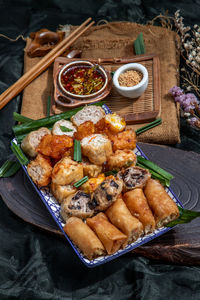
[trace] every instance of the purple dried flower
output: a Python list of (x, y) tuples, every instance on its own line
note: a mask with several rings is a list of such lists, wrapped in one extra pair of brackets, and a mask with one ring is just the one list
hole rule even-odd
[(193, 127), (195, 127), (195, 125), (198, 121), (199, 120), (195, 117), (191, 117), (193, 118), (187, 119), (187, 122)]
[(169, 91), (170, 94), (175, 97), (182, 95), (183, 95), (183, 90), (179, 87), (177, 86), (173, 86), (175, 87), (172, 87)]
[(194, 110), (195, 106), (194, 108), (194, 105), (191, 104), (191, 105), (186, 106), (182, 109), (184, 109), (184, 112), (192, 112), (190, 111)]
[(198, 103), (197, 97), (192, 93), (188, 93), (185, 95), (187, 99), (190, 99), (190, 101), (192, 104), (197, 103)]

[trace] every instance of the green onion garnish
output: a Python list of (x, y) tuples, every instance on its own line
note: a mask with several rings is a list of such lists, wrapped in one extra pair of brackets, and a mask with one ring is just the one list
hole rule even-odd
[(80, 186), (86, 182), (87, 182), (89, 178), (87, 177), (89, 176), (86, 176), (84, 177), (75, 183), (74, 182), (74, 187), (78, 188)]
[(9, 177), (13, 175), (18, 171), (21, 166), (19, 162), (18, 161), (14, 161), (8, 160), (1, 166), (0, 171), (0, 177)]
[(177, 220), (172, 221), (165, 225), (165, 227), (172, 227), (178, 224), (183, 224), (191, 222), (192, 220), (198, 217), (200, 217), (200, 212), (197, 211), (187, 210), (179, 206), (178, 206), (180, 214), (179, 218), (175, 219)]
[[(81, 107), (75, 108), (69, 111), (61, 113), (61, 114), (51, 116), (37, 120), (30, 121), (23, 124), (13, 126), (13, 131), (15, 135), (16, 136), (24, 134), (37, 129), (41, 127), (50, 127), (57, 121), (63, 119), (69, 119), (80, 110), (84, 107), (82, 105)], [(103, 102), (99, 102), (97, 103), (93, 104), (97, 106), (101, 106), (105, 103)]]
[(51, 105), (51, 96), (48, 96), (47, 103), (47, 117), (51, 116), (50, 115)]
[(152, 128), (161, 124), (162, 123), (162, 119), (160, 118), (159, 118), (154, 121), (140, 128), (135, 131), (136, 133), (136, 135), (138, 135)]
[(29, 118), (15, 112), (13, 112), (13, 118), (14, 120), (19, 122), (24, 123), (28, 122), (33, 121), (33, 120)]
[(137, 158), (137, 162), (145, 168), (149, 169), (160, 175), (164, 178), (168, 180), (170, 180), (174, 178), (174, 176), (163, 169), (156, 164), (151, 161), (146, 159), (143, 157), (138, 155)]
[(143, 33), (141, 32), (137, 37), (135, 41), (134, 40), (134, 44), (135, 54), (138, 55), (145, 54), (146, 51), (145, 48), (143, 36)]
[(81, 146), (80, 141), (75, 139), (74, 142), (74, 157), (73, 157), (75, 161), (80, 162), (82, 161), (82, 159)]
[(74, 130), (72, 129), (70, 129), (65, 126), (60, 125), (60, 128), (62, 132), (70, 132)]
[(25, 155), (23, 153), (19, 145), (14, 143), (15, 142), (11, 142), (11, 149), (19, 161), (22, 165), (26, 165), (30, 162), (29, 161)]
[(106, 177), (111, 175), (116, 176), (116, 174), (119, 172), (116, 170), (110, 170), (112, 171), (108, 171), (104, 173)]

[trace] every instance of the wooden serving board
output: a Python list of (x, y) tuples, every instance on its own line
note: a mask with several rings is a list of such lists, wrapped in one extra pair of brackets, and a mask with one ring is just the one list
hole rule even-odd
[[(171, 181), (171, 188), (183, 204), (185, 208), (200, 211), (200, 178), (199, 174), (200, 166), (200, 155), (192, 152), (187, 152), (170, 147), (138, 143), (141, 148), (148, 157), (148, 158), (173, 174), (175, 178)], [(198, 218), (187, 224), (178, 225), (167, 233), (160, 237), (134, 250), (132, 253), (142, 255), (151, 259), (183, 264), (193, 264), (200, 265), (200, 218)], [(53, 233), (62, 236), (62, 234), (41, 200), (22, 170), (20, 170), (15, 176), (8, 178), (0, 179), (0, 193), (7, 206), (17, 215), (24, 220), (45, 230), (49, 233)]]
[[(150, 54), (146, 55), (138, 55), (131, 58), (120, 58), (108, 59), (104, 58), (88, 60), (101, 65), (109, 72), (113, 72), (121, 66), (121, 65), (129, 63), (139, 63), (143, 65), (147, 68), (149, 77), (149, 81), (147, 89), (141, 96), (136, 99), (132, 99), (122, 96), (112, 87), (110, 94), (104, 99), (106, 103), (113, 113), (115, 112), (121, 115), (125, 118), (127, 124), (133, 124), (149, 122), (156, 119), (160, 115), (161, 109), (161, 102), (160, 79), (160, 65), (158, 56), (154, 54)], [(55, 77), (58, 70), (60, 68), (65, 64), (79, 59), (71, 59), (62, 57), (58, 57), (54, 62), (53, 71), (53, 77)], [(58, 105), (53, 99), (52, 104), (52, 113), (55, 114), (71, 109), (70, 107), (68, 108)]]

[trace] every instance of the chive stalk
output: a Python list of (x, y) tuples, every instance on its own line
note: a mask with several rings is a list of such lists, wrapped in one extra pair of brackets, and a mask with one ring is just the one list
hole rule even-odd
[[(30, 121), (23, 124), (13, 126), (13, 131), (15, 135), (16, 136), (24, 134), (34, 130), (36, 130), (41, 127), (50, 127), (56, 122), (59, 120), (64, 119), (69, 119), (80, 110), (84, 107), (82, 105), (81, 107), (75, 108), (72, 110), (56, 115), (51, 116), (37, 120)], [(103, 102), (97, 102), (99, 103), (95, 103), (95, 105), (101, 106), (105, 103)]]
[(74, 142), (74, 157), (73, 157), (75, 161), (80, 162), (82, 161), (81, 146), (80, 141), (75, 139)]
[(83, 184), (88, 181), (89, 177), (88, 179), (88, 176), (86, 176), (84, 177), (75, 183), (74, 182), (74, 187), (78, 188), (79, 187)]
[(163, 119), (159, 118), (146, 125), (140, 128), (135, 131), (136, 135), (138, 135), (150, 129), (155, 127), (156, 126), (160, 125), (162, 122), (162, 120)]
[(51, 105), (51, 96), (48, 96), (47, 103), (47, 117), (51, 116), (50, 115)]

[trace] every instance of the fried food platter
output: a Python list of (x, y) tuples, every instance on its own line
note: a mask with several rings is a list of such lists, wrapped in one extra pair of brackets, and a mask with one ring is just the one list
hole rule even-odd
[[(171, 229), (164, 227), (156, 228), (154, 231), (144, 235), (142, 235), (135, 241), (126, 245), (126, 246), (118, 250), (111, 254), (105, 254), (98, 257), (88, 259), (78, 247), (72, 241), (66, 233), (64, 229), (65, 225), (63, 218), (60, 213), (61, 208), (59, 203), (53, 196), (49, 186), (38, 187), (29, 176), (30, 175), (27, 171), (27, 167), (23, 164), (23, 168), (26, 174), (37, 193), (55, 221), (59, 227), (61, 231), (69, 242), (76, 253), (80, 259), (86, 266), (90, 267), (94, 267), (103, 264), (120, 256), (140, 246), (165, 233)], [(178, 205), (181, 206), (181, 204), (169, 187), (166, 190), (171, 199)], [(141, 150), (138, 145), (133, 152), (136, 154), (145, 157), (145, 155)], [(103, 105), (103, 107), (107, 113), (111, 113), (110, 112), (107, 106)], [(12, 141), (16, 144), (16, 139)]]

